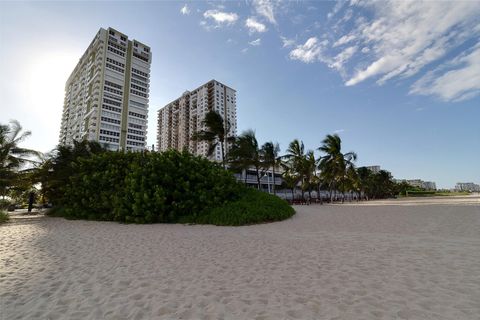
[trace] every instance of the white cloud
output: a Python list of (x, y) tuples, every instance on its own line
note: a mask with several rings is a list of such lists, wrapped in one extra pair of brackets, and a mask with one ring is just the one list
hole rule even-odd
[(298, 45), (291, 51), (289, 55), (291, 59), (295, 60), (299, 60), (306, 63), (311, 63), (317, 60), (320, 60), (321, 48), (321, 44), (316, 37), (311, 37), (302, 45)]
[(284, 48), (290, 47), (294, 45), (295, 45), (295, 40), (293, 39), (289, 39), (285, 37), (281, 36), (280, 38), (281, 38), (283, 45)]
[(461, 55), (452, 61), (428, 73), (414, 83), (411, 89), (410, 93), (424, 95), (434, 95), (445, 101), (459, 101), (471, 98), (480, 94), (480, 44), (477, 44), (473, 49), (468, 52)]
[(333, 63), (330, 63), (329, 66), (330, 67), (339, 71), (343, 74), (344, 72), (344, 64), (357, 52), (358, 48), (357, 46), (352, 46), (347, 48), (341, 52), (333, 59)]
[[(472, 49), (480, 35), (480, 5), (474, 1), (353, 1), (347, 6), (344, 1), (339, 1), (327, 16), (327, 34), (322, 37), (335, 41), (328, 45), (322, 45), (317, 37), (309, 38), (305, 44), (296, 46), (290, 53), (290, 58), (307, 63), (319, 61), (338, 71), (345, 80), (345, 85), (352, 86), (369, 79), (375, 79), (379, 86), (396, 79), (404, 79), (420, 74), (420, 79), (412, 87), (410, 93), (436, 95), (445, 100), (455, 101), (470, 98), (478, 94), (478, 75), (480, 68), (478, 61), (478, 48)], [(434, 64), (441, 65), (446, 56), (455, 60), (455, 64), (450, 63), (448, 68), (441, 67), (429, 72)], [(345, 12), (340, 19), (331, 19), (341, 11)], [(470, 53), (461, 55), (465, 50)]]
[(362, 53), (366, 53), (370, 52), (370, 48), (366, 47), (363, 47), (361, 50)]
[[(380, 77), (377, 84), (382, 84), (394, 78), (406, 78), (414, 75), (431, 63), (436, 61), (443, 57), (452, 49), (457, 47), (470, 37), (474, 36), (472, 26), (478, 23), (478, 17), (480, 13), (480, 6), (474, 2), (430, 2), (390, 1), (386, 2), (360, 3), (364, 7), (373, 11), (375, 17), (370, 21), (364, 20), (354, 27), (353, 33), (346, 37), (355, 36), (363, 47), (368, 47), (372, 49), (374, 59), (368, 65), (361, 67), (346, 81), (346, 85), (354, 85), (373, 77)], [(337, 42), (341, 42), (347, 38), (342, 37)]]
[(217, 10), (208, 10), (203, 13), (204, 18), (208, 19), (212, 19), (218, 24), (229, 24), (227, 25), (234, 24), (238, 19), (238, 15), (235, 13), (224, 12)]
[(260, 33), (267, 31), (267, 29), (265, 25), (259, 22), (254, 18), (248, 18), (245, 23), (245, 26), (249, 29), (249, 33), (259, 32)]
[(331, 12), (328, 13), (327, 18), (330, 19), (338, 13), (343, 7), (346, 3), (346, 1), (344, 0), (341, 0), (337, 1), (334, 7)]
[(241, 53), (245, 54), (248, 50), (248, 48), (243, 48), (241, 51)]
[(253, 6), (257, 14), (266, 18), (269, 22), (273, 24), (277, 24), (275, 17), (274, 10), (275, 12), (274, 6), (275, 6), (273, 1), (269, 0), (253, 0)]
[(252, 46), (257, 46), (261, 45), (261, 39), (259, 38), (250, 42), (248, 43)]
[(186, 3), (181, 9), (180, 12), (184, 15), (188, 15), (190, 14), (190, 10), (188, 6), (187, 5)]
[(345, 132), (345, 129), (338, 129), (332, 132), (335, 134), (337, 134)]
[(354, 40), (355, 40), (356, 36), (352, 34), (350, 35), (345, 35), (343, 36), (333, 44), (333, 47), (341, 46), (346, 44)]

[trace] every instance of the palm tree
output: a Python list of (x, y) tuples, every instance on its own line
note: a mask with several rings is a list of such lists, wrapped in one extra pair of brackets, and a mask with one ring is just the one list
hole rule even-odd
[(199, 140), (208, 142), (209, 146), (208, 152), (207, 153), (210, 157), (214, 152), (217, 146), (220, 146), (222, 159), (222, 164), (224, 168), (226, 168), (227, 156), (227, 152), (226, 147), (228, 143), (233, 142), (233, 138), (231, 135), (231, 126), (229, 122), (225, 123), (221, 115), (217, 112), (212, 110), (207, 113), (202, 123), (206, 128), (206, 130), (202, 130), (194, 134), (192, 138), (194, 140)]
[(75, 163), (81, 158), (87, 158), (93, 155), (109, 151), (104, 146), (99, 143), (94, 141), (83, 140), (81, 141), (74, 141), (73, 146), (65, 145), (59, 145), (55, 150), (51, 152), (48, 158), (44, 159), (43, 163), (35, 171), (34, 175), (36, 182), (41, 184), (42, 189), (41, 192), (42, 198), (47, 198), (54, 204), (60, 200), (63, 194), (62, 187), (68, 183), (70, 177), (73, 173), (75, 169)]
[[(281, 158), (285, 159), (284, 169), (290, 171), (290, 174), (294, 173), (298, 178), (298, 182), (302, 182), (302, 186), (304, 181), (305, 150), (303, 142), (296, 139), (289, 144), (289, 146), (286, 151), (287, 153)], [(304, 187), (301, 188), (302, 194), (302, 201), (304, 196)]]
[(32, 134), (30, 131), (22, 131), (23, 129), (17, 120), (11, 120), (9, 125), (0, 124), (0, 192), (4, 198), (5, 197), (7, 190), (14, 182), (18, 177), (18, 170), (27, 164), (36, 162), (31, 158), (41, 155), (39, 152), (29, 149), (20, 147), (19, 144)]
[[(346, 174), (347, 184), (348, 188), (347, 188), (350, 192), (350, 201), (352, 200), (354, 191), (358, 196), (360, 192), (360, 180), (356, 169), (354, 165), (352, 164), (348, 166)], [(357, 200), (358, 202), (358, 198), (357, 196)]]
[(329, 183), (330, 195), (330, 202), (333, 202), (333, 191), (339, 188), (343, 188), (345, 181), (346, 173), (348, 166), (353, 165), (353, 161), (355, 161), (357, 157), (356, 153), (350, 152), (343, 154), (341, 148), (341, 138), (336, 134), (332, 135), (327, 135), (325, 139), (322, 142), (322, 146), (317, 149), (326, 154), (319, 159), (319, 168), (322, 172), (322, 178)]
[(230, 151), (229, 156), (230, 162), (233, 168), (248, 170), (248, 168), (252, 167), (255, 169), (257, 181), (257, 188), (260, 189), (261, 183), (260, 181), (263, 173), (264, 167), (262, 152), (259, 148), (258, 142), (256, 138), (254, 130), (247, 130), (237, 137), (234, 142)]
[(312, 187), (313, 187), (315, 183), (315, 179), (316, 161), (313, 151), (309, 150), (306, 154), (302, 162), (301, 169), (302, 177), (303, 175), (302, 189), (307, 190), (309, 195), (309, 201), (311, 201), (311, 195)]
[(282, 175), (283, 181), (283, 186), (286, 188), (291, 190), (292, 196), (292, 201), (296, 200), (295, 199), (295, 191), (296, 187), (298, 184), (299, 180), (299, 176), (292, 170), (288, 169), (285, 165), (286, 164), (281, 164), (283, 165), (285, 169)]
[(266, 170), (272, 169), (273, 182), (272, 189), (274, 195), (276, 194), (275, 183), (275, 172), (277, 168), (278, 168), (280, 164), (280, 160), (281, 160), (279, 156), (280, 148), (278, 143), (268, 142), (266, 142), (262, 147), (261, 149), (263, 157), (263, 163)]

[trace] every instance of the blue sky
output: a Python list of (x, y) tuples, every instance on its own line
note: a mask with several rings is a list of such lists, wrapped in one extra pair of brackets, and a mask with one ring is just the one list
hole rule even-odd
[(151, 80), (148, 144), (155, 143), (157, 110), (183, 92), (214, 78), (236, 89), (239, 132), (251, 128), (255, 130), (260, 143), (270, 140), (279, 142), (283, 151), (294, 138), (302, 139), (308, 149), (316, 149), (327, 133), (339, 133), (346, 151), (354, 150), (359, 154), (358, 165), (380, 165), (398, 178), (418, 178), (437, 182), (437, 186), (449, 188), (459, 181), (480, 181), (480, 2), (460, 2), (378, 2), (362, 1), (340, 2), (246, 1), (194, 2), (0, 2), (0, 71), (1, 123), (16, 118), (33, 136), (24, 144), (45, 152), (54, 148), (58, 140), (65, 81), (100, 27), (112, 27), (152, 47), (153, 56)]

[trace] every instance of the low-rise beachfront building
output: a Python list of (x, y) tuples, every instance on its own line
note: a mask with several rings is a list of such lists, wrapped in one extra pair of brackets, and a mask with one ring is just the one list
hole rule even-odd
[(365, 168), (369, 169), (372, 173), (376, 174), (380, 172), (381, 171), (381, 167), (378, 165), (375, 165), (371, 166), (365, 166)]
[(456, 184), (455, 189), (455, 190), (460, 191), (479, 192), (480, 192), (480, 185), (472, 182), (460, 182)]
[(405, 182), (414, 187), (423, 189), (428, 190), (436, 190), (436, 183), (431, 181), (424, 181), (420, 179), (394, 179), (394, 181), (398, 183), (403, 182)]
[(150, 47), (136, 40), (129, 40), (128, 36), (112, 28), (105, 29), (101, 28), (96, 35), (72, 72), (65, 85), (65, 95), (59, 141), (60, 145), (73, 145), (73, 141), (86, 140), (98, 141), (112, 150), (130, 150), (135, 151), (144, 150), (146, 145), (147, 121), (149, 98), (149, 86), (150, 68), (152, 57)]
[[(215, 111), (221, 115), (228, 129), (227, 136), (232, 137), (236, 135), (237, 124), (236, 105), (236, 91), (232, 88), (215, 80), (212, 80), (191, 91), (185, 91), (181, 96), (165, 106), (158, 111), (157, 150), (161, 152), (169, 149), (186, 150), (195, 155), (203, 156), (215, 161), (222, 161), (222, 155), (220, 143), (216, 148), (211, 156), (208, 155), (209, 146), (207, 142), (193, 140), (192, 138), (195, 133), (207, 129), (203, 123), (206, 114), (210, 111)], [(228, 149), (228, 143), (224, 143)]]

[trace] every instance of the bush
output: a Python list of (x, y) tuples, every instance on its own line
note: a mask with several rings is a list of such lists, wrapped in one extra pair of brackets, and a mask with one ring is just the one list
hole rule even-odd
[(261, 223), (266, 222), (272, 222), (287, 219), (294, 215), (295, 211), (286, 201), (276, 196), (259, 191), (255, 189), (244, 189), (240, 198), (236, 200), (212, 209), (206, 214), (194, 217), (194, 216), (185, 217), (181, 222), (186, 223), (208, 224), (236, 226)]
[(8, 221), (10, 217), (9, 217), (8, 213), (4, 212), (5, 211), (0, 211), (0, 224)]
[(110, 152), (94, 155), (88, 158), (79, 160), (75, 167), (75, 173), (64, 187), (60, 203), (63, 208), (65, 217), (77, 219), (110, 220), (133, 223), (174, 222), (184, 215), (197, 215), (216, 206), (221, 205), (228, 201), (236, 199), (242, 186), (236, 182), (234, 177), (218, 165), (200, 157), (196, 157), (188, 153), (181, 153), (174, 150), (162, 153), (132, 153)]
[(79, 159), (73, 164), (74, 173), (60, 190), (59, 197), (56, 202), (60, 204), (48, 213), (52, 216), (61, 216), (73, 219), (106, 220), (134, 223), (153, 223), (157, 222), (170, 223), (178, 222), (197, 223), (208, 223), (220, 225), (239, 225), (281, 220), (290, 217), (294, 210), (284, 201), (276, 197), (246, 188), (243, 184), (237, 182), (233, 175), (217, 164), (203, 158), (172, 150), (161, 153), (138, 153), (106, 152)]

